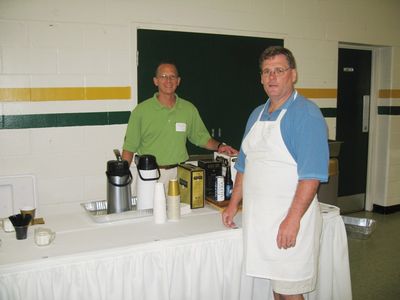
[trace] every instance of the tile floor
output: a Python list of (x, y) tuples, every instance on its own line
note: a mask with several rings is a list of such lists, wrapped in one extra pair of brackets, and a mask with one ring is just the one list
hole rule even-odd
[(376, 229), (371, 235), (369, 239), (364, 240), (348, 238), (353, 300), (378, 300), (382, 299), (389, 300), (395, 300), (400, 299), (400, 212), (385, 215), (369, 212), (357, 212), (344, 215), (352, 217), (369, 218), (376, 220)]

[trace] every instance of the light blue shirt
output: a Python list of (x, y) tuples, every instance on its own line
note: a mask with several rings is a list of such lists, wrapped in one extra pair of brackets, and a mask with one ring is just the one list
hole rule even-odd
[[(299, 179), (316, 179), (322, 182), (328, 182), (328, 176), (329, 155), (328, 140), (328, 129), (324, 118), (318, 106), (314, 103), (302, 96), (298, 94), (294, 100), (294, 92), (290, 97), (281, 107), (270, 114), (268, 111), (270, 104), (270, 100), (253, 110), (247, 122), (243, 140), (251, 128), (257, 120), (262, 110), (264, 110), (259, 121), (275, 121), (283, 108), (288, 110), (282, 119), (281, 124), (281, 131), (283, 140), (289, 152), (297, 164), (297, 171)], [(236, 170), (243, 173), (245, 172), (245, 161), (246, 155), (241, 147), (235, 166)]]

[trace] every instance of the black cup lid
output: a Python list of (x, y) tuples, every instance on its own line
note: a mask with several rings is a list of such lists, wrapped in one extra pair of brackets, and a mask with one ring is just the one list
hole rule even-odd
[(139, 161), (137, 167), (141, 170), (152, 170), (157, 169), (157, 166), (156, 157), (152, 155), (142, 155), (139, 157)]
[(121, 176), (128, 175), (129, 173), (129, 166), (128, 161), (124, 160), (111, 160), (107, 162), (107, 173), (111, 176)]

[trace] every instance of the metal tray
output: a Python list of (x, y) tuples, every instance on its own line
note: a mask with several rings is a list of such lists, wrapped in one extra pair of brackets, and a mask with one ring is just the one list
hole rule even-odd
[(358, 239), (368, 239), (376, 228), (376, 221), (372, 219), (364, 218), (350, 217), (346, 216), (342, 216), (346, 229), (346, 230), (348, 237)]
[(107, 214), (107, 200), (89, 202), (85, 203), (81, 203), (81, 205), (87, 213), (92, 220), (97, 223), (105, 223), (123, 220), (132, 219), (136, 219), (141, 218), (148, 217), (153, 215), (153, 209), (136, 210), (136, 197), (132, 197), (131, 201), (132, 209), (121, 213), (117, 213)]

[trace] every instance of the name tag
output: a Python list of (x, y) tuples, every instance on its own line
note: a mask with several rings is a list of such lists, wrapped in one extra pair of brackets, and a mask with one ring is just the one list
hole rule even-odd
[(186, 130), (186, 123), (176, 123), (176, 131), (179, 132), (185, 132)]

